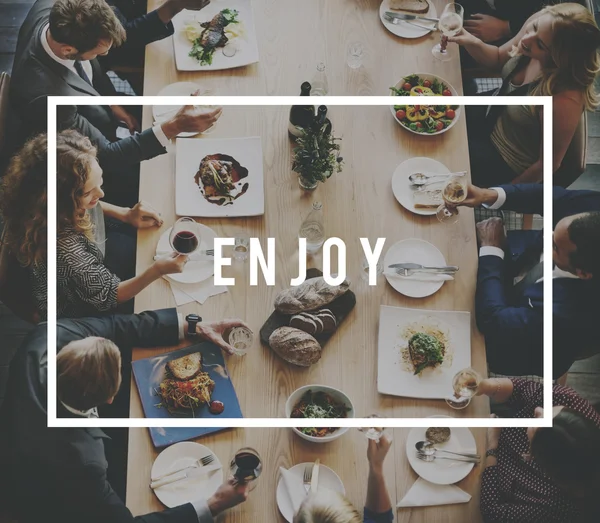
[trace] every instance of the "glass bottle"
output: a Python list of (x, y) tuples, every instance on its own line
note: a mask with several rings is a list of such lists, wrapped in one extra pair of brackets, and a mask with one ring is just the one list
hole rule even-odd
[[(290, 138), (295, 139), (302, 136), (303, 129), (305, 129), (312, 125), (314, 118), (314, 106), (310, 105), (296, 105), (291, 107), (290, 111), (288, 131)], [(311, 92), (311, 84), (308, 82), (304, 82), (301, 86), (301, 91), (300, 96), (310, 96)]]
[(325, 70), (325, 64), (321, 62), (317, 66), (317, 70), (313, 79), (311, 83), (312, 87), (311, 92), (310, 91), (311, 96), (326, 96), (328, 93), (328, 82)]
[(306, 238), (307, 246), (307, 252), (310, 254), (316, 254), (325, 242), (325, 236), (323, 214), (321, 202), (314, 202), (312, 210), (302, 224), (300, 229), (299, 236), (301, 238)]

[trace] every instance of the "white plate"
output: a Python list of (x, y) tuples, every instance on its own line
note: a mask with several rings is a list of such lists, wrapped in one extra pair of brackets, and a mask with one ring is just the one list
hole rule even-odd
[[(425, 13), (418, 13), (420, 14), (391, 10), (389, 0), (383, 0), (380, 6), (379, 13), (380, 19), (384, 26), (392, 33), (397, 36), (410, 39), (419, 38), (428, 34), (433, 31), (433, 29), (429, 30), (420, 28), (416, 26), (403, 22), (395, 25), (387, 21), (384, 17), (385, 12), (396, 12), (399, 14), (413, 14), (416, 16), (423, 16), (433, 18), (437, 18), (437, 11), (431, 0), (428, 0), (429, 6), (429, 10)], [(416, 23), (424, 25), (433, 24), (432, 22), (421, 22), (415, 20)]]
[[(406, 443), (406, 454), (412, 468), (422, 478), (432, 483), (446, 485), (457, 483), (466, 477), (474, 467), (474, 463), (461, 463), (448, 460), (435, 460), (431, 462), (420, 461), (416, 456), (417, 452), (415, 444), (420, 441), (425, 441), (426, 428), (413, 428), (409, 433)], [(459, 428), (451, 428), (451, 438), (444, 444), (435, 444), (437, 448), (458, 452), (476, 452), (476, 441), (469, 428)], [(434, 416), (430, 418), (449, 418), (446, 416)], [(439, 425), (444, 425), (444, 421), (440, 421)], [(450, 457), (452, 455), (441, 453), (446, 456)]]
[[(433, 245), (425, 240), (417, 239), (408, 239), (397, 242), (388, 249), (384, 259), (384, 272), (392, 272), (395, 270), (387, 268), (391, 265), (398, 263), (416, 263), (425, 266), (446, 266), (447, 264), (443, 254)], [(435, 282), (413, 281), (407, 278), (391, 277), (385, 274), (388, 283), (397, 291), (406, 296), (417, 298), (427, 297), (438, 291), (444, 283), (444, 281)]]
[[(174, 32), (173, 38), (176, 67), (180, 71), (222, 70), (245, 66), (259, 61), (259, 54), (252, 8), (250, 0), (213, 0), (208, 6), (197, 12), (187, 10), (183, 10), (173, 18)], [(201, 23), (210, 21), (217, 13), (226, 8), (235, 9), (239, 12), (238, 20), (243, 21), (246, 32), (245, 37), (237, 37), (234, 41), (238, 49), (234, 57), (227, 57), (223, 55), (222, 48), (217, 48), (213, 56), (212, 65), (201, 65), (196, 59), (189, 56), (193, 44), (186, 37), (183, 30), (187, 20), (195, 20)]]
[[(332, 491), (338, 492), (345, 496), (345, 488), (339, 476), (331, 469), (321, 463), (319, 471), (319, 486), (322, 486)], [(292, 523), (294, 515), (293, 506), (286, 489), (283, 480), (280, 475), (278, 482), (276, 492), (276, 499), (279, 510), (288, 523)], [(302, 483), (305, 467), (313, 465), (313, 463), (302, 463), (293, 466), (288, 470), (293, 474), (299, 478)]]
[[(214, 260), (200, 261), (190, 261), (186, 264), (183, 272), (168, 275), (168, 277), (174, 281), (182, 283), (198, 283), (208, 279), (214, 274)], [(213, 230), (206, 226), (201, 224), (197, 224), (200, 234), (200, 245), (198, 250), (202, 251), (214, 248), (214, 239), (218, 236)], [(168, 252), (173, 251), (170, 244), (169, 237), (172, 227), (162, 233), (157, 246), (157, 253)]]
[[(410, 175), (418, 172), (443, 174), (451, 172), (444, 164), (430, 158), (422, 157), (414, 157), (403, 162), (398, 166), (394, 172), (392, 180), (392, 188), (394, 195), (399, 203), (408, 210), (416, 214), (427, 216), (436, 214), (437, 209), (433, 209), (414, 208), (413, 192), (419, 188), (412, 185), (409, 179)], [(438, 188), (442, 188), (446, 180), (440, 178), (440, 182), (432, 183), (426, 187), (431, 190)]]
[[(171, 508), (201, 499), (209, 499), (223, 482), (223, 470), (220, 469), (198, 477), (183, 480), (154, 489), (154, 493), (165, 506)], [(189, 465), (201, 458), (213, 453), (208, 447), (194, 442), (182, 442), (173, 445), (162, 451), (156, 459), (151, 470), (151, 477), (154, 478)], [(215, 460), (211, 465), (221, 464), (216, 454)]]
[[(429, 399), (443, 399), (452, 393), (452, 379), (457, 372), (471, 366), (471, 336), (470, 313), (458, 311), (432, 311), (393, 307), (381, 305), (380, 310), (378, 347), (378, 392), (396, 396)], [(407, 346), (408, 341), (403, 335), (404, 328), (413, 324), (422, 324), (438, 328), (444, 332), (448, 341), (445, 362), (435, 369), (425, 369), (420, 376), (415, 376), (412, 370), (403, 360), (402, 349)]]
[[(264, 214), (264, 178), (261, 137), (251, 137), (249, 138), (217, 139), (176, 139), (176, 215), (181, 216), (206, 217), (229, 217), (256, 216)], [(229, 205), (220, 206), (209, 202), (203, 197), (200, 189), (194, 179), (202, 159), (208, 155), (217, 153), (226, 154), (231, 156), (248, 170), (248, 176), (243, 180), (249, 183), (248, 191)]]
[[(199, 85), (192, 82), (178, 82), (168, 85), (161, 90), (160, 90), (157, 96), (189, 96), (201, 88)], [(161, 123), (173, 116), (182, 106), (172, 106), (156, 105), (152, 107), (153, 116), (155, 123)], [(199, 133), (189, 132), (183, 132), (178, 135), (180, 137), (191, 137), (196, 135)]]

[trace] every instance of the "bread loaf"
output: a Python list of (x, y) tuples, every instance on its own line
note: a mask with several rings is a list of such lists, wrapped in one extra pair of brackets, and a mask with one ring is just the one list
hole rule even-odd
[(280, 312), (286, 314), (296, 314), (300, 312), (316, 310), (328, 304), (346, 292), (349, 288), (349, 284), (346, 280), (340, 286), (332, 286), (326, 283), (323, 277), (318, 277), (307, 280), (299, 286), (290, 288), (280, 292), (276, 297), (274, 306)]
[(321, 357), (321, 346), (314, 337), (307, 333), (295, 328), (285, 326), (277, 329), (269, 336), (269, 344), (274, 351), (284, 360), (295, 365), (307, 367), (317, 362)]
[(429, 5), (427, 0), (390, 0), (390, 8), (393, 10), (400, 10), (408, 12), (422, 14), (427, 13), (429, 9)]

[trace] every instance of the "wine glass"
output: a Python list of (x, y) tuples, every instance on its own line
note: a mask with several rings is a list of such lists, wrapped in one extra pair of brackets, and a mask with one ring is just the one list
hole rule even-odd
[(458, 222), (459, 218), (459, 212), (457, 208), (458, 204), (462, 203), (467, 198), (468, 192), (468, 182), (465, 174), (459, 174), (450, 177), (447, 181), (442, 192), (442, 196), (444, 201), (436, 211), (436, 216), (441, 223), (454, 224)]
[(457, 51), (449, 52), (447, 48), (448, 43), (447, 38), (457, 35), (462, 29), (463, 23), (464, 9), (460, 4), (454, 3), (448, 3), (445, 7), (439, 20), (438, 27), (442, 33), (441, 42), (435, 45), (432, 50), (433, 56), (437, 59), (444, 62), (452, 60)]
[(454, 392), (452, 396), (447, 397), (445, 400), (450, 407), (458, 410), (466, 408), (470, 404), (471, 400), (476, 394), (482, 379), (478, 372), (471, 368), (467, 368), (460, 371), (454, 376), (452, 384)]
[[(359, 431), (365, 434), (366, 438), (373, 440), (379, 443), (380, 439), (385, 433), (385, 428), (380, 426), (378, 427), (366, 427), (358, 428)], [(365, 418), (372, 419), (377, 422), (382, 418), (376, 414), (371, 414)], [(378, 424), (381, 425), (381, 423)]]
[(233, 349), (235, 355), (241, 356), (245, 355), (249, 347), (252, 345), (254, 337), (253, 332), (247, 328), (242, 326), (231, 328), (226, 338), (228, 343)]
[(253, 490), (256, 486), (256, 483), (262, 471), (262, 462), (259, 453), (255, 450), (249, 447), (245, 447), (239, 449), (235, 454), (230, 463), (230, 471), (233, 477), (237, 482), (249, 484), (249, 491)]
[(174, 225), (170, 234), (170, 244), (173, 250), (179, 254), (188, 255), (197, 250), (201, 242), (198, 225), (193, 218), (187, 217), (181, 217)]

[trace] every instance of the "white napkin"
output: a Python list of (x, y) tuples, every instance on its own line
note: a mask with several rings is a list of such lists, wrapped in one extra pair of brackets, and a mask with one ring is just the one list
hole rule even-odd
[(392, 278), (396, 278), (400, 280), (409, 281), (436, 282), (449, 281), (454, 279), (452, 275), (446, 274), (441, 274), (418, 272), (413, 273), (411, 276), (404, 276), (399, 274), (394, 271), (387, 271), (387, 269), (384, 273), (385, 276)]
[(291, 505), (293, 509), (293, 513), (296, 514), (302, 502), (307, 495), (306, 491), (303, 485), (302, 479), (281, 466), (279, 470)]
[(402, 508), (410, 507), (431, 506), (465, 503), (470, 501), (472, 496), (455, 485), (439, 485), (431, 483), (420, 477), (413, 485), (403, 499), (398, 503), (397, 507)]
[(210, 297), (226, 292), (228, 290), (226, 286), (218, 286), (214, 285), (212, 277), (202, 282), (196, 283), (185, 283), (175, 282), (165, 277), (170, 284), (177, 306), (179, 306), (196, 301), (201, 304), (203, 304)]

